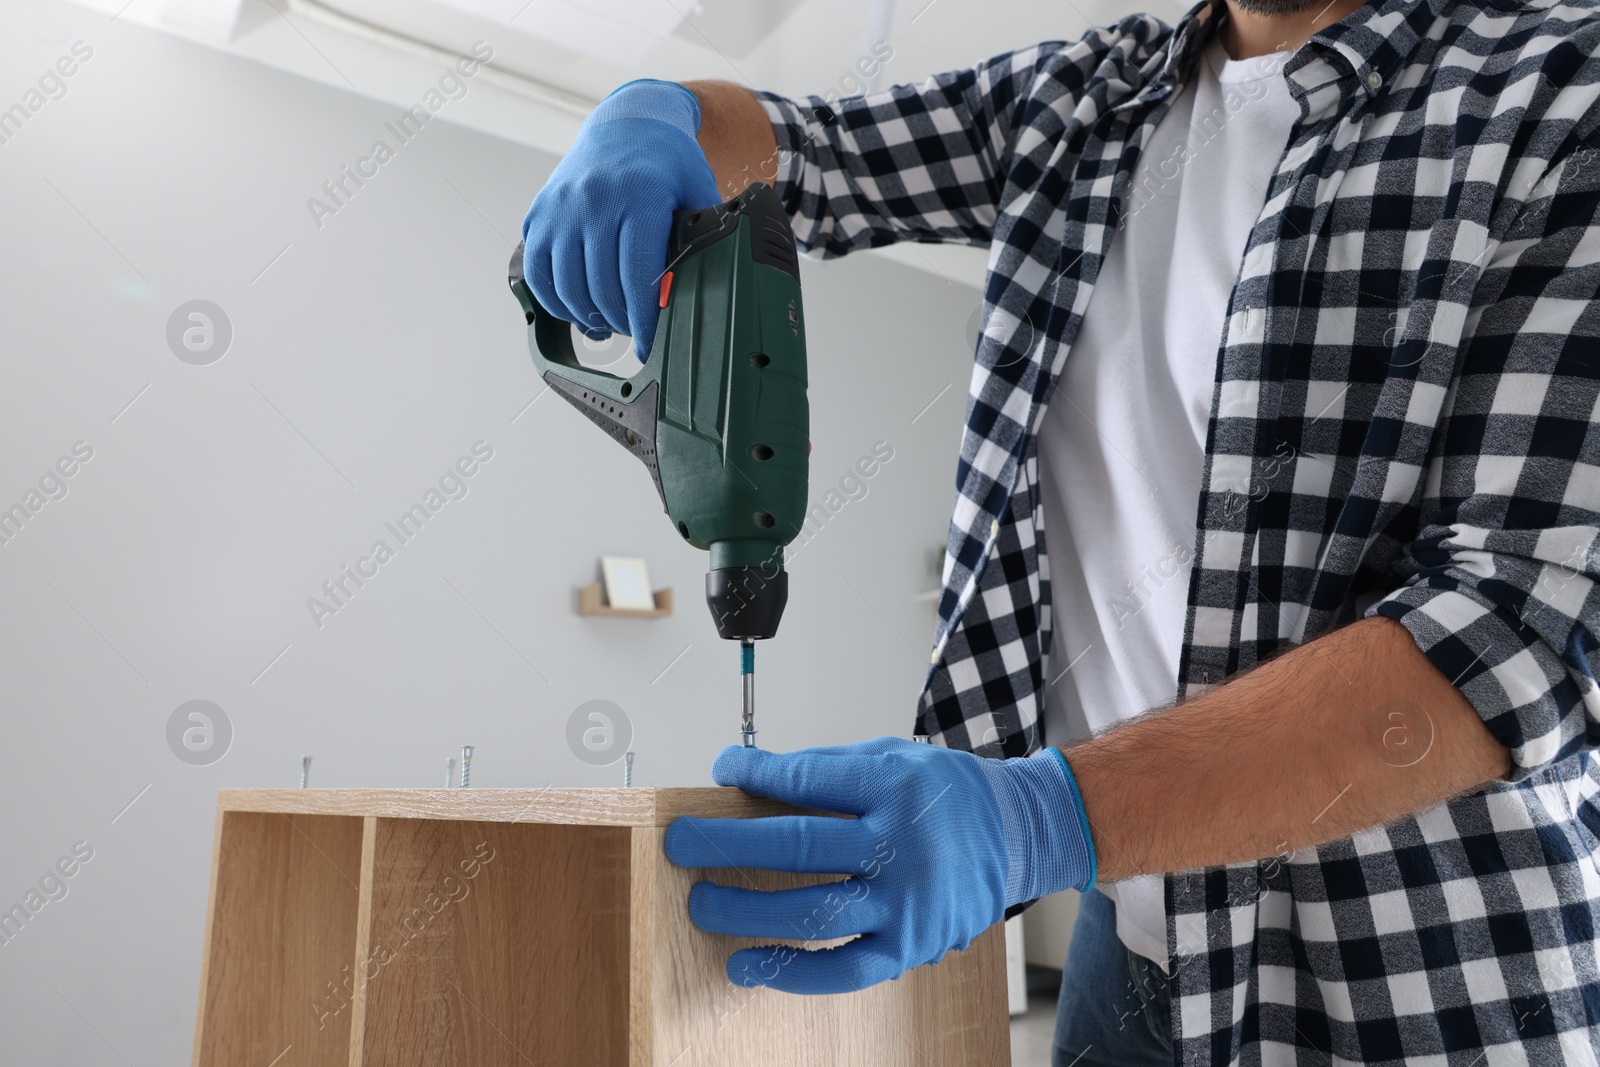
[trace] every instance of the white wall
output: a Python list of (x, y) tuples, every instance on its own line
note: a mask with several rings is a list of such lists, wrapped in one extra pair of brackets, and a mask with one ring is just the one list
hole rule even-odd
[[(716, 639), (699, 596), (705, 560), (670, 531), (642, 468), (553, 396), (513, 419), (539, 390), (503, 273), (509, 241), (554, 160), (530, 149), (434, 122), (319, 232), (304, 205), (323, 180), (367, 150), (395, 109), (66, 6), (0, 5), (0, 109), (12, 103), (77, 39), (94, 55), (0, 152), (4, 384), (0, 391), (0, 505), (18, 499), (80, 439), (95, 455), (0, 553), (0, 701), (10, 745), (0, 787), (0, 908), (9, 906), (79, 840), (95, 855), (0, 953), (0, 1057), (6, 1064), (152, 1067), (188, 1061), (217, 788), (294, 785), (305, 752), (317, 786), (436, 785), (455, 746), (476, 744), (475, 785), (615, 784), (619, 770), (589, 768), (567, 750), (565, 719), (583, 700), (610, 698), (633, 717), (640, 784), (704, 784), (712, 755), (736, 736), (736, 650)], [(813, 385), (813, 495), (821, 494), (880, 438), (896, 457), (796, 558), (784, 631), (759, 655), (761, 741), (776, 750), (909, 731), (929, 636), (927, 550), (943, 543), (977, 292), (866, 256), (804, 269)], [(319, 632), (304, 603), (478, 439), (496, 450), (469, 488)], [(659, 622), (584, 619), (573, 614), (574, 587), (593, 580), (599, 553), (640, 555), (678, 595), (678, 614)], [(170, 312), (193, 297), (220, 304), (236, 331), (229, 353), (210, 367), (178, 361), (163, 336)], [(207, 767), (185, 765), (167, 748), (167, 717), (189, 699), (216, 701), (236, 731), (227, 757)]]

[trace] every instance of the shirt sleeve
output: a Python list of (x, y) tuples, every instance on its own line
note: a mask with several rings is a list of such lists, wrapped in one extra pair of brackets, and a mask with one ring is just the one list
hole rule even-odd
[(1446, 400), (1441, 446), (1433, 462), (1418, 535), (1405, 551), (1407, 582), (1367, 612), (1399, 620), (1435, 665), (1460, 689), (1513, 758), (1512, 781), (1600, 743), (1600, 694), (1594, 672), (1600, 641), (1600, 295), (1600, 153), (1581, 147), (1539, 182), (1484, 269), (1468, 312), (1458, 374)]
[(1098, 51), (1086, 39), (1075, 46), (1052, 42), (995, 57), (974, 68), (931, 76), (919, 86), (901, 85), (877, 93), (843, 99), (817, 95), (793, 99), (766, 92), (756, 93), (773, 125), (778, 151), (772, 183), (788, 208), (800, 249), (827, 258), (903, 240), (987, 245), (991, 238), (1006, 176), (1017, 160), (1019, 131), (1035, 95), (1043, 91), (1052, 97), (1082, 85), (1092, 67), (1085, 57)]

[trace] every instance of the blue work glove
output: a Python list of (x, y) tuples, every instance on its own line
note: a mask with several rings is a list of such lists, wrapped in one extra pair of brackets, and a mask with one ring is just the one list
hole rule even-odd
[(961, 948), (1001, 918), (1008, 906), (1069, 887), (1085, 889), (1095, 881), (1096, 859), (1081, 798), (1065, 758), (1054, 748), (1032, 757), (1001, 761), (901, 739), (882, 738), (862, 743), (782, 754), (730, 746), (714, 762), (716, 782), (801, 806), (856, 815), (856, 820), (806, 815), (734, 820), (681, 817), (668, 827), (664, 849), (674, 864), (690, 868), (756, 868), (847, 875), (845, 880), (772, 893), (700, 882), (691, 891), (688, 910), (695, 925), (712, 933), (799, 941), (857, 937), (832, 949), (749, 948), (733, 952), (726, 967), (731, 982), (807, 994), (850, 992), (881, 982)]
[(664, 272), (674, 210), (712, 206), (721, 202), (713, 173), (696, 139), (701, 119), (698, 102), (689, 90), (673, 82), (642, 80), (625, 84), (605, 99), (586, 119), (572, 147), (534, 199), (523, 224), (524, 276), (535, 298), (552, 315), (581, 326), (591, 338), (602, 339), (616, 332), (630, 335), (641, 362), (648, 356), (659, 316), (659, 281)]

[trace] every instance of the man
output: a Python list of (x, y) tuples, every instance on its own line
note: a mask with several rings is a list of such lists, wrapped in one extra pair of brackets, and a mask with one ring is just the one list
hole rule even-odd
[(939, 745), (884, 740), (783, 755), (731, 748), (714, 765), (717, 781), (859, 819), (679, 820), (666, 841), (676, 863), (839, 873), (846, 881), (775, 894), (697, 885), (690, 914), (705, 930), (765, 938), (861, 936), (833, 951), (741, 950), (728, 963), (733, 981), (815, 993), (853, 990), (938, 958), (1027, 901), (1070, 886), (1087, 891), (1066, 966), (1055, 1053), (1058, 1063), (1594, 1063), (1600, 1039), (1595, 903), (1600, 897), (1596, 570), (1600, 570), (1600, 155), (1600, 20), (1593, 7), (1550, 0), (1207, 0), (1172, 28), (1147, 15), (862, 99), (794, 101), (721, 83), (631, 82), (601, 104), (531, 209), (525, 227), (529, 283), (553, 313), (649, 347), (671, 210), (717, 203), (758, 177), (776, 186), (804, 249), (827, 256), (908, 239), (989, 244), (985, 331), (976, 354), (936, 643), (916, 728)]

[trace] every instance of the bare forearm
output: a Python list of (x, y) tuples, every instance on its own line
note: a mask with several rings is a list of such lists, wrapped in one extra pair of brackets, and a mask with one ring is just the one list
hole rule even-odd
[(727, 199), (739, 194), (754, 180), (771, 183), (776, 172), (777, 146), (770, 122), (757, 98), (739, 85), (721, 81), (692, 81), (683, 84), (697, 97), (702, 114), (699, 141), (716, 178), (719, 189)]
[(1406, 630), (1394, 621), (1375, 617), (1335, 631), (1171, 710), (1147, 717), (1065, 750), (1082, 792), (1104, 880), (1263, 858), (1337, 839), (1421, 809), (1507, 773), (1510, 754), (1494, 739), (1463, 695), (1423, 656)]

